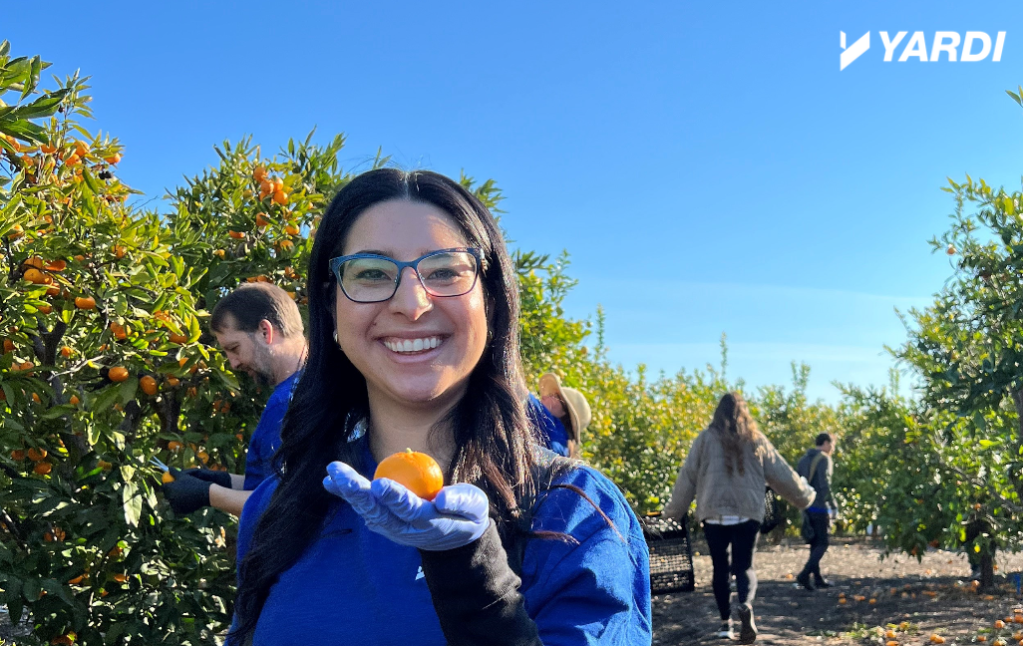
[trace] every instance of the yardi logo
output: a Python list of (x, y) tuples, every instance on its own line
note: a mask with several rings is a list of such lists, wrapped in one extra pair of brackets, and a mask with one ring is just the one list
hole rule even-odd
[(844, 31), (840, 31), (840, 44), (843, 51), (840, 56), (840, 71), (844, 69), (870, 48), (870, 33), (869, 31), (857, 40), (851, 47), (847, 48), (846, 43), (846, 35)]
[[(990, 53), (992, 62), (1001, 62), (1006, 31), (997, 32), (992, 53), (992, 39), (987, 32), (967, 31), (962, 38), (958, 32), (941, 31), (935, 32), (931, 42), (929, 56), (925, 32), (915, 31), (906, 41), (907, 31), (900, 31), (890, 37), (889, 32), (879, 32), (884, 50), (884, 62), (892, 62), (897, 49), (905, 40), (905, 44), (897, 61), (904, 62), (914, 58), (921, 62), (939, 62), (943, 52), (949, 62), (978, 62), (986, 59)], [(840, 72), (863, 54), (870, 48), (870, 32), (866, 33), (850, 46), (847, 47), (846, 34), (840, 30), (840, 43), (842, 50), (840, 57)]]

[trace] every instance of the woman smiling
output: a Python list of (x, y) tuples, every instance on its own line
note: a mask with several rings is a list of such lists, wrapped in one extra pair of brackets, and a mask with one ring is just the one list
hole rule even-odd
[[(618, 489), (598, 471), (543, 450), (523, 408), (524, 385), (518, 349), (518, 299), (515, 273), (494, 218), (480, 202), (457, 183), (435, 173), (379, 169), (354, 178), (332, 201), (319, 227), (309, 265), (310, 353), (282, 430), (282, 446), (275, 459), (278, 474), (256, 490), (244, 509), (239, 534), (239, 589), (232, 644), (648, 644), (651, 639), (648, 557), (640, 526)], [(446, 484), (431, 502), (389, 479), (369, 480), (380, 460), (407, 449), (428, 454), (441, 466)]]

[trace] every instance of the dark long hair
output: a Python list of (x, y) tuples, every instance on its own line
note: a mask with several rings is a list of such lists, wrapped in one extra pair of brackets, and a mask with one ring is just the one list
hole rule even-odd
[(524, 392), (519, 355), (518, 322), (519, 307), (516, 275), (496, 222), (483, 204), (459, 184), (434, 172), (377, 169), (353, 178), (332, 200), (317, 231), (308, 269), (309, 303), (309, 357), (282, 426), (282, 444), (273, 461), (280, 482), (255, 529), (251, 546), (240, 566), (234, 637), (244, 644), (251, 637), (272, 585), (318, 537), (332, 505), (342, 504), (321, 486), (328, 463), (336, 459), (361, 468), (361, 442), (348, 443), (353, 425), (345, 421), (368, 413), (366, 381), (333, 340), (336, 285), (327, 260), (342, 255), (347, 236), (356, 219), (371, 206), (394, 199), (432, 204), (450, 216), (464, 233), (469, 246), (481, 248), (485, 261), (480, 274), (486, 302), (488, 326), (492, 336), (470, 376), (467, 391), (448, 417), (456, 447), (447, 482), (471, 482), (482, 488), (491, 500), (491, 516), (502, 533), (520, 517), (519, 503), (536, 495), (534, 436), (526, 418), (520, 393)]
[(748, 407), (742, 395), (736, 390), (725, 394), (721, 399), (715, 411), (710, 427), (716, 430), (725, 450), (726, 470), (730, 477), (736, 468), (741, 476), (745, 472), (745, 463), (746, 445), (754, 444), (760, 435), (759, 430), (749, 411)]

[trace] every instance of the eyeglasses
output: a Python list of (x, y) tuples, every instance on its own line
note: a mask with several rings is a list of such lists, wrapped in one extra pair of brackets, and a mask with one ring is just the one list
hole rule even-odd
[(434, 251), (408, 262), (402, 262), (379, 254), (357, 254), (338, 257), (329, 260), (330, 269), (347, 298), (358, 303), (371, 303), (387, 301), (396, 293), (405, 267), (412, 268), (426, 292), (434, 297), (450, 297), (464, 295), (473, 289), (478, 277), (480, 266), (484, 265), (481, 250), (474, 248), (454, 248)]

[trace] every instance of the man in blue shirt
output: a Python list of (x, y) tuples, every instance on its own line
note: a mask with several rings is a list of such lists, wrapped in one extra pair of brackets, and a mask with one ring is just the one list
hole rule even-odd
[(296, 304), (283, 289), (268, 283), (246, 283), (216, 303), (211, 316), (210, 327), (234, 372), (246, 372), (260, 385), (274, 387), (249, 444), (244, 475), (202, 469), (174, 470), (175, 481), (164, 485), (163, 491), (176, 513), (189, 513), (205, 506), (211, 506), (239, 516), (246, 500), (261, 482), (272, 474), (271, 460), (280, 443), (280, 432), (292, 393), (305, 360), (307, 347), (301, 317)]

